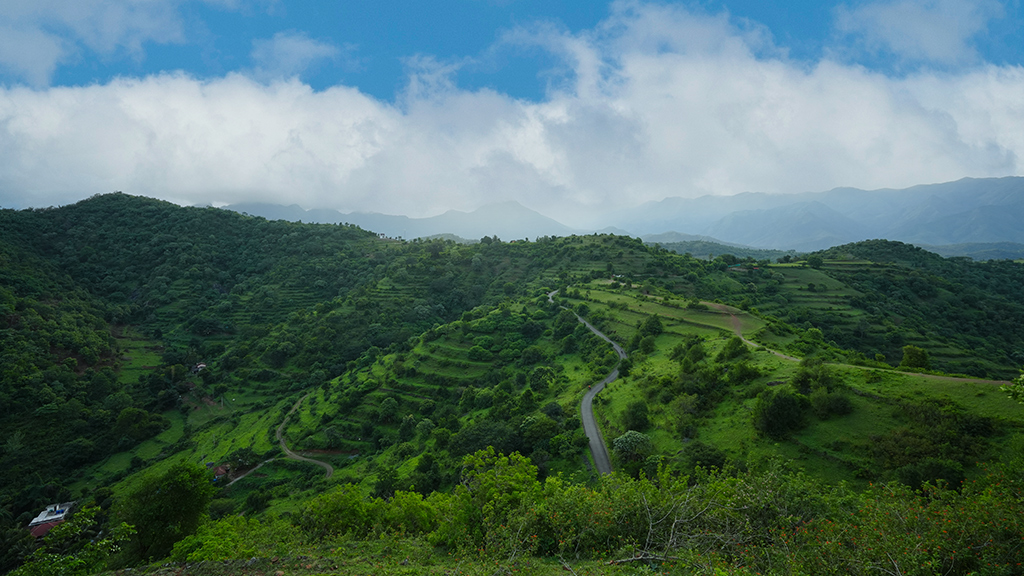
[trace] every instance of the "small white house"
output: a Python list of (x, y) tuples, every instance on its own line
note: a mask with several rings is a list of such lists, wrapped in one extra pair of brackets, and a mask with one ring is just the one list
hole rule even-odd
[(58, 503), (49, 505), (32, 520), (28, 526), (33, 536), (38, 538), (46, 534), (51, 528), (64, 521), (67, 516), (76, 502), (67, 502), (65, 503)]

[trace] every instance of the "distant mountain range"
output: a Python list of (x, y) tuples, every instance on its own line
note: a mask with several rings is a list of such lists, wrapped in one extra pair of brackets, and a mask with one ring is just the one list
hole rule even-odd
[(673, 198), (644, 204), (616, 215), (614, 225), (641, 236), (672, 230), (709, 236), (725, 241), (754, 247), (806, 251), (873, 238), (883, 238), (917, 244), (942, 245), (972, 243), (1024, 242), (1024, 177), (1007, 177), (991, 179), (964, 179), (949, 183), (922, 185), (900, 190), (887, 189), (868, 191), (850, 188), (838, 188), (826, 192), (786, 194), (746, 193), (730, 196), (705, 196), (693, 199)]
[(421, 218), (373, 213), (343, 213), (336, 210), (324, 209), (305, 210), (297, 205), (286, 206), (260, 203), (246, 203), (230, 205), (227, 209), (269, 219), (311, 223), (347, 223), (391, 237), (409, 239), (450, 234), (475, 241), (485, 236), (496, 236), (505, 240), (532, 238), (543, 236), (566, 236), (580, 232), (524, 207), (517, 202), (511, 201), (484, 206), (472, 212), (451, 210), (434, 217)]
[(882, 238), (926, 246), (939, 253), (977, 257), (1020, 257), (1024, 252), (1024, 177), (980, 179), (965, 178), (954, 182), (916, 186), (902, 190), (887, 189), (868, 191), (843, 187), (824, 192), (783, 194), (745, 193), (729, 196), (705, 196), (691, 199), (675, 197), (647, 203), (605, 217), (600, 230), (576, 230), (514, 202), (488, 205), (472, 212), (449, 211), (436, 217), (417, 218), (369, 213), (343, 213), (333, 210), (305, 210), (295, 205), (235, 204), (226, 208), (270, 219), (325, 223), (346, 222), (393, 237), (412, 238), (451, 234), (473, 240), (492, 235), (506, 240), (599, 232), (626, 234), (663, 244), (700, 241), (746, 248), (810, 251), (867, 239)]

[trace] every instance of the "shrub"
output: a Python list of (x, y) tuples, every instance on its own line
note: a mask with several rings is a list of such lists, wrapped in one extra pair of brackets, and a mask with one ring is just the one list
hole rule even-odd
[(720, 362), (724, 362), (749, 355), (749, 350), (743, 341), (737, 336), (733, 336), (726, 344), (716, 357), (716, 361)]
[(824, 387), (814, 389), (808, 398), (811, 406), (817, 417), (824, 420), (834, 415), (839, 416), (849, 414), (853, 408), (852, 403), (846, 395), (836, 392), (829, 393)]
[(930, 369), (930, 361), (927, 353), (924, 349), (911, 345), (907, 345), (903, 347), (903, 356), (900, 363), (900, 367), (908, 368), (921, 369), (925, 370)]
[(490, 361), (493, 356), (489, 351), (485, 349), (480, 346), (474, 346), (469, 349), (468, 354), (469, 359), (475, 361), (479, 361), (483, 362)]
[(784, 388), (778, 388), (765, 391), (758, 395), (752, 419), (753, 426), (761, 433), (774, 438), (785, 438), (789, 433), (801, 429), (805, 424), (804, 412), (809, 403), (806, 397), (796, 394)]
[(641, 400), (637, 400), (628, 404), (623, 414), (623, 425), (628, 430), (644, 431), (649, 426), (648, 409), (647, 404)]

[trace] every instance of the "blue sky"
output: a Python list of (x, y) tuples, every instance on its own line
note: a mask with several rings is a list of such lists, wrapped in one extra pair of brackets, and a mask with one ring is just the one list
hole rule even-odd
[[(71, 11), (72, 2), (34, 0), (45, 8), (26, 18), (10, 18), (21, 30), (29, 29), (51, 37), (61, 45), (53, 60), (18, 66), (16, 56), (7, 57), (0, 77), (5, 84), (76, 86), (108, 82), (117, 76), (145, 76), (167, 71), (184, 71), (198, 78), (218, 77), (233, 72), (252, 74), (277, 56), (272, 74), (296, 75), (318, 91), (336, 85), (349, 85), (382, 100), (394, 100), (406, 85), (410, 59), (427, 56), (460, 66), (456, 80), (463, 89), (489, 88), (514, 97), (539, 100), (561, 73), (557, 60), (539, 46), (524, 45), (509, 38), (519, 31), (548, 27), (571, 34), (594, 30), (610, 16), (610, 5), (603, 2), (554, 2), (542, 0), (452, 0), (445, 2), (406, 0), (347, 1), (325, 0), (243, 2), (239, 1), (83, 1), (90, 13), (63, 18), (53, 16), (63, 10)], [(1020, 65), (1024, 56), (1024, 39), (1019, 2), (925, 1), (836, 3), (800, 0), (777, 2), (743, 0), (717, 1), (674, 3), (701, 14), (727, 14), (741, 26), (760, 27), (794, 60), (813, 63), (826, 56), (892, 74), (907, 74), (928, 65), (950, 70), (981, 62)], [(938, 47), (930, 53), (890, 42), (868, 15), (874, 7), (881, 21), (889, 20), (891, 36), (906, 35), (912, 24), (897, 25), (901, 15), (922, 19), (920, 35), (930, 36)], [(287, 39), (293, 40), (291, 59), (272, 53)], [(121, 5), (129, 13), (110, 8)], [(27, 46), (8, 50), (27, 51)]]
[(1019, 0), (882, 0), (852, 1), (558, 2), (534, 0), (357, 1), (221, 0), (3, 0), (0, 4), (0, 205), (18, 207), (61, 204), (113, 189), (186, 203), (264, 201), (422, 216), (512, 199), (562, 219), (584, 221), (621, 206), (673, 196), (818, 190), (839, 186), (900, 187), (965, 177), (1024, 175), (1024, 15)]

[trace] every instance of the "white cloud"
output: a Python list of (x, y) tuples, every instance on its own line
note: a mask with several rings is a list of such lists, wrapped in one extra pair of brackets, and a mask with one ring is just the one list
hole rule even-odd
[(578, 35), (533, 31), (537, 41), (558, 49), (573, 74), (543, 102), (521, 101), (490, 90), (464, 91), (452, 82), (452, 66), (421, 59), (409, 62), (413, 80), (397, 106), (342, 86), (318, 92), (295, 79), (260, 82), (239, 74), (206, 81), (170, 74), (80, 88), (0, 89), (0, 205), (19, 207), (68, 203), (95, 193), (116, 190), (192, 203), (230, 203), (253, 200), (421, 216), (511, 199), (576, 225), (594, 214), (668, 196), (821, 190), (838, 186), (897, 187), (962, 178), (1024, 174), (1024, 68), (987, 66), (957, 73), (920, 72), (899, 79), (827, 59), (812, 65), (789, 61), (760, 30), (736, 26), (727, 18), (658, 5), (621, 4), (599, 29)]
[(43, 86), (47, 84), (57, 65), (65, 56), (70, 48), (66, 42), (56, 35), (48, 34), (36, 28), (0, 24), (0, 70), (5, 69), (17, 77), (25, 80), (35, 86)]
[(337, 59), (342, 53), (340, 49), (332, 44), (312, 39), (302, 32), (279, 32), (269, 39), (254, 40), (251, 56), (255, 66), (254, 75), (259, 78), (266, 79), (288, 78), (298, 76), (320, 61)]
[(841, 6), (837, 9), (836, 25), (839, 31), (859, 38), (863, 47), (872, 53), (889, 53), (908, 63), (927, 63), (956, 66), (976, 62), (979, 57), (971, 41), (986, 29), (988, 22), (1002, 14), (1002, 6), (995, 0), (883, 0), (868, 3), (852, 8)]
[[(144, 43), (173, 43), (185, 41), (185, 34), (179, 8), (189, 0), (4, 0), (0, 5), (0, 69), (35, 86), (45, 86), (56, 68), (84, 51), (106, 56), (122, 51), (136, 58), (142, 58)], [(241, 0), (197, 0), (233, 8)]]

